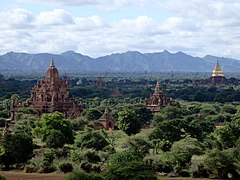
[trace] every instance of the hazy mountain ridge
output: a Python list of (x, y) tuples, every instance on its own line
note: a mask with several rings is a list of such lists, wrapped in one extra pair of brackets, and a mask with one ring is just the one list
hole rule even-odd
[(162, 52), (150, 53), (141, 53), (137, 51), (130, 51), (123, 53), (118, 53), (105, 56), (97, 58), (92, 58), (88, 56), (77, 53), (73, 51), (67, 51), (63, 53), (59, 54), (42, 53), (36, 54), (20, 53), (10, 52), (0, 56), (0, 70), (3, 71), (9, 70), (10, 71), (45, 71), (49, 66), (50, 60), (54, 58), (56, 67), (60, 70), (67, 71), (80, 71), (103, 72), (142, 72), (146, 71), (151, 72), (162, 72), (166, 71), (179, 72), (208, 72), (212, 71), (216, 64), (217, 60), (218, 60), (224, 72), (240, 72), (240, 61), (235, 59), (219, 57), (208, 55), (202, 58), (190, 56), (182, 52), (171, 53), (166, 50)]

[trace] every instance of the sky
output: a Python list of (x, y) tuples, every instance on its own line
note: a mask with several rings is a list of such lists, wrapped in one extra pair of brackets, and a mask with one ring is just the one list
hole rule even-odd
[(240, 59), (240, 0), (0, 0), (0, 54), (4, 54), (11, 51), (17, 52), (36, 53), (54, 53), (59, 54), (69, 50), (93, 57), (98, 57), (115, 53), (120, 53), (128, 51), (138, 51), (142, 53), (146, 53), (161, 52), (165, 50), (174, 53), (181, 51), (193, 56), (203, 57), (208, 54), (221, 57), (227, 57)]

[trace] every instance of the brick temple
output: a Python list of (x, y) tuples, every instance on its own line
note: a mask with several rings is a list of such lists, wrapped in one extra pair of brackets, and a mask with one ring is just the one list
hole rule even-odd
[(54, 64), (54, 60), (52, 59), (44, 80), (42, 80), (38, 81), (36, 85), (32, 88), (31, 93), (31, 100), (23, 104), (13, 104), (13, 106), (11, 110), (11, 119), (14, 120), (16, 119), (16, 112), (18, 108), (25, 107), (30, 107), (36, 110), (37, 111), (39, 116), (40, 116), (44, 113), (50, 113), (58, 111), (59, 112), (63, 113), (66, 118), (70, 118), (71, 119), (80, 116), (83, 110), (81, 106), (78, 105), (74, 102), (69, 99), (69, 93), (70, 83), (69, 81), (65, 76), (64, 79), (60, 79), (58, 71)]
[(113, 118), (110, 114), (109, 108), (107, 107), (106, 106), (104, 114), (99, 118), (99, 122), (103, 127), (103, 128), (108, 130), (110, 129), (114, 129), (115, 122)]
[(170, 105), (170, 98), (165, 96), (165, 94), (164, 94), (160, 84), (160, 81), (157, 81), (157, 82), (154, 92), (151, 96), (146, 102), (145, 107), (149, 109), (153, 112), (158, 112), (161, 108), (165, 106)]

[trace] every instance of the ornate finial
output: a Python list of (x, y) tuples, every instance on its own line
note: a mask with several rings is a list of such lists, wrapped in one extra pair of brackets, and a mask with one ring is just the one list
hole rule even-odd
[(50, 67), (55, 67), (54, 62), (54, 58), (52, 57), (50, 65)]

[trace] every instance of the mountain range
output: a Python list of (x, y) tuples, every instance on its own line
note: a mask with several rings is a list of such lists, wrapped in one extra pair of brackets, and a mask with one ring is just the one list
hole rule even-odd
[(77, 53), (73, 51), (67, 51), (63, 53), (59, 54), (42, 53), (34, 54), (10, 52), (0, 56), (0, 71), (22, 71), (20, 72), (29, 71), (46, 71), (49, 66), (51, 58), (54, 58), (55, 66), (61, 71), (84, 72), (211, 72), (214, 68), (218, 60), (224, 72), (240, 72), (240, 61), (236, 59), (227, 58), (208, 55), (202, 58), (198, 57), (194, 57), (184, 53), (183, 52), (171, 53), (166, 50), (162, 52), (150, 53), (141, 53), (137, 51), (130, 51), (123, 53), (118, 53), (100, 57), (96, 58), (92, 58), (88, 56)]

